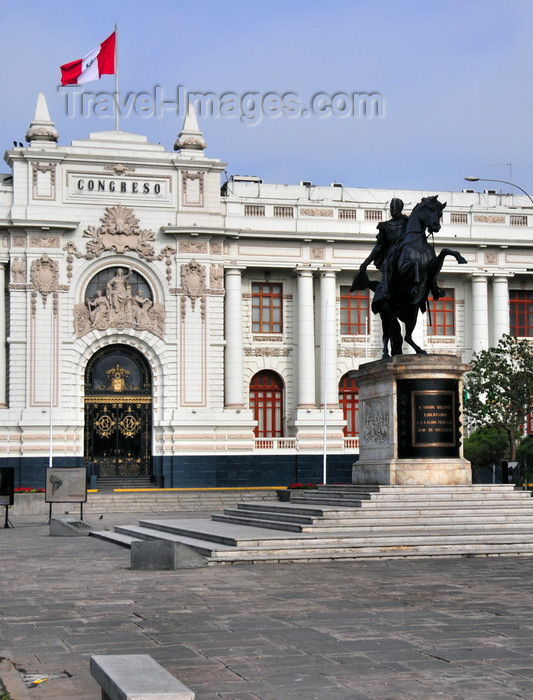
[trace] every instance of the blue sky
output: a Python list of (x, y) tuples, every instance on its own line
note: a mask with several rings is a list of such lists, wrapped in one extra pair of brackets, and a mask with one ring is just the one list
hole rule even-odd
[[(174, 100), (179, 85), (189, 92), (243, 95), (294, 94), (306, 107), (315, 93), (380, 93), (383, 115), (371, 118), (347, 116), (263, 116), (252, 125), (235, 116), (201, 117), (199, 121), (208, 145), (207, 155), (228, 162), (228, 174), (254, 174), (269, 182), (296, 183), (305, 179), (324, 186), (336, 181), (348, 186), (457, 190), (465, 188), (464, 175), (511, 180), (533, 193), (533, 85), (533, 4), (528, 0), (440, 0), (358, 0), (249, 2), (244, 0), (191, 2), (163, 0), (94, 1), (84, 4), (56, 0), (52, 3), (0, 0), (1, 107), (0, 128), (5, 149), (15, 140), (21, 141), (33, 116), (38, 92), (43, 91), (62, 143), (87, 136), (89, 132), (114, 129), (113, 119), (98, 117), (90, 109), (88, 116), (68, 116), (65, 90), (59, 90), (59, 65), (83, 56), (105, 39), (118, 23), (120, 87), (121, 97), (144, 92), (153, 96), (156, 85), (166, 100)], [(121, 129), (143, 134), (171, 150), (183, 118), (170, 108), (160, 116), (131, 115), (121, 119)], [(113, 93), (114, 79), (110, 76), (84, 86), (85, 93)]]

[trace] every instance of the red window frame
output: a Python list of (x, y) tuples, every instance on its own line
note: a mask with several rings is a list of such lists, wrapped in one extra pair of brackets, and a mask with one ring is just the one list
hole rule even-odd
[(367, 319), (369, 319), (370, 298), (368, 290), (360, 290), (350, 294), (348, 286), (341, 286), (340, 291), (341, 335), (367, 335)]
[(342, 376), (339, 385), (339, 404), (343, 411), (343, 416), (346, 421), (346, 424), (343, 430), (345, 437), (358, 437), (359, 433), (357, 424), (357, 420), (359, 404), (359, 392), (354, 375), (350, 372)]
[(254, 282), (252, 285), (252, 332), (257, 333), (283, 333), (283, 287), (281, 283), (264, 283)]
[(257, 422), (254, 432), (257, 438), (271, 438), (284, 437), (283, 418), (283, 383), (281, 377), (272, 370), (262, 370), (252, 377), (249, 388), (249, 402), (254, 418)]
[(455, 335), (455, 289), (444, 289), (445, 295), (437, 300), (429, 297), (428, 304), (429, 314), (427, 318), (427, 330), (428, 336), (451, 336)]
[(533, 290), (509, 290), (510, 329), (510, 335), (516, 337), (533, 337)]

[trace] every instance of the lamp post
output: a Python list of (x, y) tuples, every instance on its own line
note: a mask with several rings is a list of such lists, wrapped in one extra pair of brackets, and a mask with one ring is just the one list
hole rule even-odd
[(511, 182), (503, 180), (490, 178), (481, 178), (473, 176), (464, 177), (464, 180), (471, 182), (483, 181), (488, 182), (496, 182), (506, 184), (516, 188), (526, 195), (533, 205), (533, 199), (524, 189), (517, 185)]

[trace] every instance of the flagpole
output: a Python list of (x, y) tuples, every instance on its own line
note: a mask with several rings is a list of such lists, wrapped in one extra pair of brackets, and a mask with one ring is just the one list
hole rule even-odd
[(328, 303), (326, 300), (325, 311), (323, 341), (324, 352), (323, 357), (323, 408), (324, 412), (323, 417), (323, 472), (322, 483), (326, 486), (327, 480), (327, 402), (328, 380), (328, 345), (327, 341), (328, 323)]
[(118, 30), (116, 22), (115, 25), (115, 130), (119, 131), (119, 87), (118, 64)]
[(55, 339), (54, 316), (54, 311), (52, 308), (50, 327), (50, 343), (49, 392), (50, 397), (49, 416), (49, 454), (48, 465), (51, 469), (53, 465), (53, 403), (54, 395), (55, 373), (55, 368), (54, 343)]

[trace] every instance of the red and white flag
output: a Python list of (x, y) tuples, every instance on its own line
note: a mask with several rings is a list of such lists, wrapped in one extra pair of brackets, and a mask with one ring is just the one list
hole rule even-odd
[(116, 69), (115, 52), (116, 32), (114, 32), (95, 49), (81, 59), (76, 60), (61, 66), (61, 85), (77, 85), (100, 79), (103, 74), (114, 74)]

